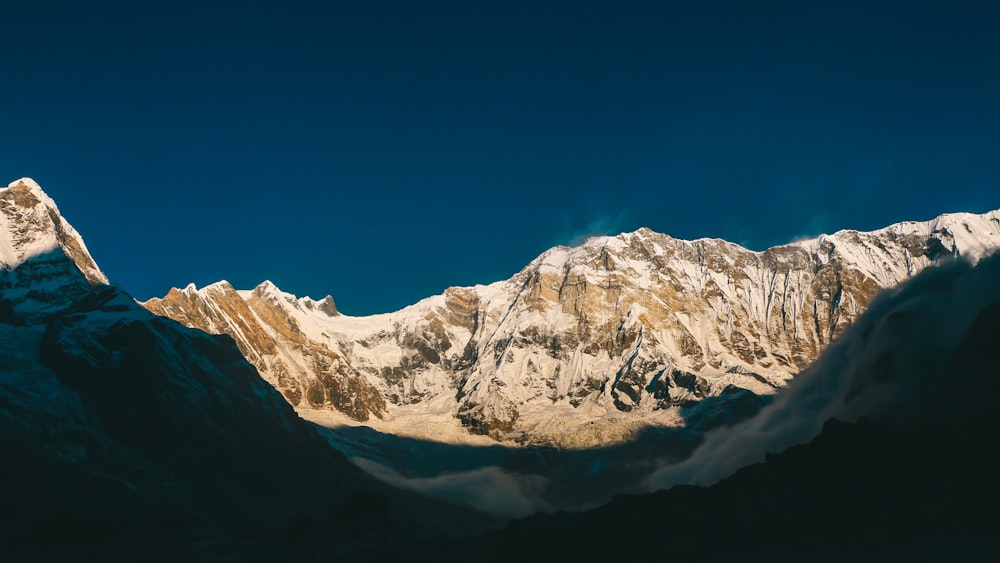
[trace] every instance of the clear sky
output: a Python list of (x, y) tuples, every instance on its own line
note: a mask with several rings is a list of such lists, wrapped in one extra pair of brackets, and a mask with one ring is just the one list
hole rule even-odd
[(394, 310), (447, 288), (506, 279), (550, 246), (646, 227), (681, 238), (722, 237), (756, 249), (842, 228), (868, 229), (960, 210), (983, 212), (1000, 206), (1000, 2), (840, 1), (532, 2), (500, 1), (344, 2), (51, 2), (0, 2), (0, 180), (31, 176), (56, 200), (110, 278), (143, 300), (192, 281), (200, 286), (225, 278), (244, 289), (267, 279), (297, 295), (333, 295), (342, 312), (364, 314)]

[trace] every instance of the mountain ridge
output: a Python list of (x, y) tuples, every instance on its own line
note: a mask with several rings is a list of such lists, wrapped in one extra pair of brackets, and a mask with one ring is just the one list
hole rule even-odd
[[(332, 301), (296, 297), (267, 282), (252, 290), (237, 290), (227, 282), (172, 291), (194, 321), (211, 322), (217, 336), (153, 315), (118, 287), (90, 280), (73, 259), (72, 228), (24, 183), (0, 190), (8, 215), (31, 219), (0, 237), (18, 255), (0, 271), (0, 334), (8, 347), (0, 362), (0, 444), (11, 460), (0, 469), (10, 509), (3, 527), (15, 554), (96, 555), (134, 559), (133, 547), (148, 541), (169, 542), (168, 555), (181, 559), (237, 549), (243, 554), (368, 552), (373, 541), (392, 553), (442, 547), (411, 545), (422, 537), (461, 534), (497, 521), (473, 512), (436, 505), (379, 484), (325, 442), (364, 448), (365, 440), (317, 432), (298, 417), (290, 404), (252, 368), (240, 341), (272, 370), (285, 358), (309, 360), (319, 382), (294, 406), (309, 417), (341, 416), (334, 399), (372, 416), (367, 423), (440, 440), (463, 438), (577, 447), (625, 440), (633, 430), (686, 423), (672, 442), (651, 448), (653, 472), (642, 486), (654, 489), (689, 481), (707, 467), (709, 481), (762, 454), (807, 439), (826, 415), (916, 425), (907, 456), (924, 456), (927, 417), (950, 419), (942, 435), (962, 434), (969, 412), (988, 414), (995, 383), (990, 344), (998, 310), (995, 282), (999, 255), (983, 261), (996, 245), (998, 214), (962, 214), (872, 233), (842, 232), (807, 242), (807, 248), (741, 252), (716, 240), (682, 241), (650, 232), (632, 233), (542, 255), (509, 280), (471, 288), (453, 288), (396, 313), (364, 318), (341, 316)], [(748, 385), (772, 391), (811, 349), (823, 350), (828, 377), (803, 376), (747, 424), (702, 437), (701, 431), (751, 417), (766, 403)], [(983, 385), (963, 401), (940, 405), (938, 375), (964, 372)], [(616, 491), (637, 484), (601, 462), (600, 454), (579, 456), (574, 467), (595, 472)], [(558, 372), (584, 366), (601, 387), (577, 395), (578, 384)], [(750, 335), (764, 353), (741, 358), (736, 334)], [(616, 503), (578, 519), (606, 530), (605, 516), (617, 512)], [(488, 481), (502, 470), (485, 468), (466, 472), (464, 486)], [(661, 495), (637, 499), (635, 515), (655, 515)], [(418, 492), (429, 483), (401, 475), (387, 481)], [(771, 424), (776, 412), (807, 417), (798, 424)], [(821, 339), (846, 328), (854, 335), (825, 348)], [(551, 456), (553, 475), (566, 480), (565, 457)], [(246, 526), (266, 526), (266, 534), (247, 543)], [(884, 285), (923, 272), (917, 279), (887, 292)], [(532, 468), (511, 453), (499, 453), (513, 467)], [(873, 434), (870, 450), (892, 459)], [(527, 475), (524, 486), (543, 486), (544, 477)], [(303, 405), (314, 398), (329, 402), (322, 411)], [(856, 324), (846, 313), (873, 312)], [(512, 408), (514, 423), (493, 417)], [(456, 544), (456, 556), (480, 540)], [(803, 482), (808, 495), (822, 481)], [(545, 458), (544, 447), (524, 455)], [(522, 501), (547, 502), (548, 493)], [(564, 503), (569, 490), (551, 492)], [(367, 410), (380, 398), (383, 412)]]
[(250, 290), (238, 290), (227, 284), (185, 288), (143, 303), (151, 311), (212, 332), (229, 332), (253, 364), (303, 415), (328, 424), (368, 424), (383, 431), (444, 439), (466, 431), (508, 441), (578, 447), (625, 440), (644, 425), (682, 425), (680, 409), (733, 389), (759, 395), (772, 393), (802, 369), (865, 308), (875, 294), (948, 257), (963, 256), (975, 260), (1000, 247), (1000, 209), (982, 214), (949, 213), (927, 221), (906, 221), (868, 232), (847, 229), (757, 252), (720, 239), (681, 240), (644, 228), (614, 236), (593, 237), (576, 247), (557, 246), (544, 252), (507, 280), (468, 287), (452, 287), (394, 312), (360, 317), (319, 313), (314, 300), (285, 293), (269, 282)]

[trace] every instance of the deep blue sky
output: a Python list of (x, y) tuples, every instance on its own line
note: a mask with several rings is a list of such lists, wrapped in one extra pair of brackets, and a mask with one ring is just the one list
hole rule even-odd
[(390, 311), (447, 288), (506, 279), (545, 249), (593, 234), (612, 234), (645, 226), (681, 238), (722, 237), (756, 249), (842, 228), (868, 229), (957, 210), (982, 212), (1000, 205), (1000, 2), (510, 2), (338, 2), (212, 3), (212, 8), (185, 2), (41, 2), (0, 2), (0, 180), (34, 176), (81, 233), (107, 275), (143, 300), (192, 281), (200, 286), (223, 278), (247, 289), (268, 278), (287, 291), (317, 297), (330, 293), (348, 315)]

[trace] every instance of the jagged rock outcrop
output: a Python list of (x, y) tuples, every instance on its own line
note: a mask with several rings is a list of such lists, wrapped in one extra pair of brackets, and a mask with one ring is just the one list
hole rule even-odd
[(522, 441), (582, 445), (627, 437), (637, 424), (683, 424), (681, 409), (733, 387), (763, 395), (774, 391), (806, 366), (863, 311), (880, 289), (892, 286), (940, 260), (959, 255), (975, 259), (1000, 246), (1000, 210), (981, 215), (949, 214), (927, 222), (905, 222), (872, 232), (844, 231), (757, 252), (718, 239), (680, 240), (645, 229), (612, 237), (597, 237), (576, 248), (556, 247), (540, 256), (510, 279), (485, 286), (452, 289), (394, 313), (360, 318), (333, 314), (308, 298), (298, 299), (266, 283), (252, 291), (236, 291), (223, 282), (199, 290), (190, 286), (144, 304), (151, 310), (206, 331), (232, 334), (243, 352), (294, 406), (335, 408), (358, 420), (383, 416), (390, 428), (396, 412), (427, 412), (456, 417), (469, 431)]

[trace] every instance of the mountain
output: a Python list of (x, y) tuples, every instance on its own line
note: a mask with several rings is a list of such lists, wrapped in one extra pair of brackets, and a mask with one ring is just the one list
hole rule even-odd
[[(356, 318), (340, 314), (329, 296), (319, 301), (284, 293), (268, 281), (252, 290), (237, 290), (225, 281), (199, 289), (192, 285), (143, 304), (148, 310), (211, 333), (231, 335), (242, 353), (305, 417), (328, 423), (347, 423), (343, 415), (387, 432), (423, 438), (461, 440), (464, 432), (523, 443), (583, 447), (628, 440), (644, 427), (684, 425), (693, 417), (723, 419), (758, 404), (758, 396), (774, 393), (808, 365), (869, 306), (876, 294), (947, 258), (958, 256), (976, 260), (1000, 246), (1000, 210), (984, 214), (950, 213), (930, 221), (900, 223), (872, 232), (844, 231), (756, 252), (719, 239), (680, 240), (645, 229), (612, 237), (595, 237), (576, 248), (556, 247), (542, 254), (510, 279), (484, 286), (456, 287), (393, 313)], [(722, 411), (695, 409), (705, 398), (721, 398)]]
[(4, 292), (0, 296), (0, 319), (38, 318), (48, 313), (65, 307), (85, 294), (95, 285), (108, 283), (107, 279), (97, 266), (77, 231), (63, 219), (54, 203), (33, 180), (23, 178), (0, 190), (0, 288)]
[[(992, 413), (1000, 377), (993, 357), (1000, 314), (1000, 255), (987, 256), (997, 242), (998, 213), (947, 215), (930, 222), (902, 224), (871, 233), (846, 232), (756, 253), (719, 241), (678, 241), (645, 230), (546, 253), (509, 281), (449, 291), (396, 313), (365, 318), (340, 316), (331, 299), (294, 298), (269, 284), (241, 292), (223, 284), (170, 292), (190, 299), (189, 309), (238, 334), (211, 335), (149, 312), (103, 276), (80, 237), (38, 186), (26, 178), (0, 189), (0, 343), (0, 499), (0, 537), (6, 557), (17, 561), (208, 560), (503, 560), (530, 555), (591, 560), (625, 556), (635, 560), (893, 560), (934, 559), (997, 560), (996, 519), (982, 510), (1000, 500), (990, 448), (1000, 430)], [(399, 454), (416, 464), (461, 455), (467, 471), (416, 477), (368, 462), (367, 469), (411, 493), (375, 480), (329, 446), (328, 441), (381, 448), (384, 437), (317, 428), (298, 417), (289, 402), (244, 358), (251, 344), (268, 367), (284, 366), (287, 385), (318, 384), (323, 406), (355, 405), (353, 416), (405, 432), (448, 432), (468, 426), (498, 436), (581, 445), (602, 437), (622, 438), (641, 423), (684, 424), (687, 428), (654, 429), (639, 449), (477, 448), (409, 440)], [(590, 511), (534, 516), (483, 536), (452, 540), (498, 523), (473, 509), (429, 500), (411, 491), (505, 506), (508, 514), (526, 514), (554, 498), (525, 494), (547, 486), (558, 496), (575, 494), (564, 481), (599, 484), (608, 491), (658, 490), (625, 496)], [(563, 363), (567, 358), (619, 370), (588, 396), (536, 395), (528, 362), (560, 371), (587, 368)], [(501, 404), (522, 391), (517, 420), (506, 430), (461, 420), (487, 371)], [(630, 411), (620, 384), (644, 362), (669, 359), (701, 395), (662, 373), (649, 380)], [(741, 361), (718, 311), (767, 348), (731, 372), (724, 363)], [(410, 389), (446, 378), (437, 394), (389, 394), (393, 365), (410, 380)], [(763, 322), (748, 312), (767, 301), (748, 272), (765, 275), (769, 264), (783, 264), (784, 273), (773, 275)], [(791, 347), (811, 339), (820, 359), (801, 370)], [(780, 389), (765, 402), (749, 386), (763, 378)], [(680, 322), (701, 352), (679, 346), (675, 324)], [(311, 416), (347, 416), (308, 408), (306, 391), (297, 407)], [(903, 281), (863, 301), (863, 289)], [(621, 330), (602, 336), (594, 329), (620, 319)], [(549, 486), (527, 473), (549, 465)], [(833, 287), (829, 317), (816, 313)], [(657, 398), (655, 381), (674, 382)], [(335, 372), (312, 380), (308, 368)], [(580, 332), (572, 350), (559, 343)], [(574, 440), (568, 431), (594, 425)], [(465, 434), (465, 444), (490, 439)], [(797, 369), (779, 377), (767, 370)], [(460, 343), (468, 353), (448, 355)], [(697, 322), (697, 311), (716, 314)]]
[(479, 538), (433, 551), (436, 561), (507, 561), (522, 556), (527, 545), (536, 560), (607, 561), (621, 558), (636, 561), (1000, 561), (996, 506), (1000, 503), (1000, 460), (993, 451), (1000, 434), (995, 402), (1000, 394), (1000, 364), (996, 360), (1000, 321), (1000, 255), (992, 255), (974, 267), (961, 260), (927, 271), (880, 295), (849, 329), (754, 418), (709, 434), (692, 456), (682, 461), (666, 463), (645, 482), (653, 492), (621, 496), (594, 510), (534, 515)]
[[(341, 552), (358, 554), (368, 545), (479, 529), (493, 521), (465, 508), (440, 504), (388, 487), (365, 474), (332, 448), (242, 356), (230, 337), (210, 335), (148, 312), (117, 286), (108, 284), (80, 237), (36, 184), (25, 178), (0, 189), (0, 304), (0, 451), (4, 452), (0, 469), (0, 539), (10, 560), (242, 560), (292, 545), (279, 534), (315, 528)], [(271, 554), (281, 560), (286, 550)]]

